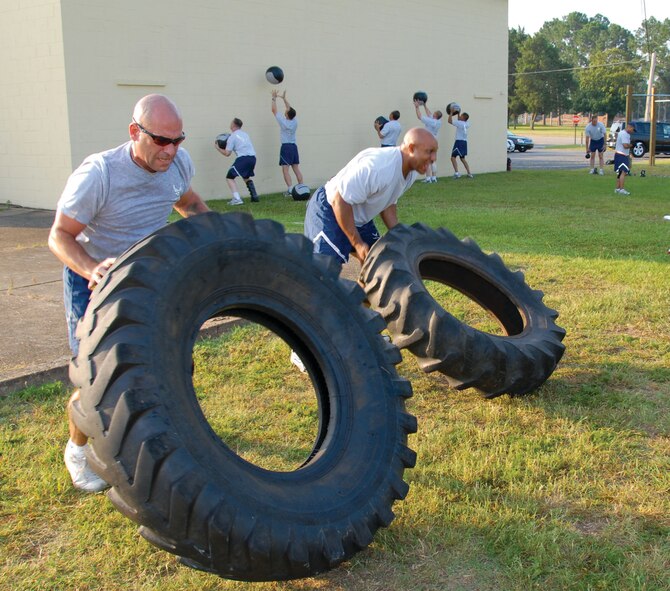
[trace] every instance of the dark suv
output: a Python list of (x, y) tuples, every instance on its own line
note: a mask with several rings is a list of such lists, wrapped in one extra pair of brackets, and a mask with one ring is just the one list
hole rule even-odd
[[(633, 121), (636, 130), (631, 133), (631, 152), (634, 157), (639, 158), (643, 157), (649, 150), (650, 136), (650, 122), (642, 121)], [(656, 122), (656, 153), (670, 153), (670, 122)], [(612, 125), (608, 135), (607, 144), (609, 148), (615, 149), (616, 145), (616, 139), (618, 132), (625, 127), (625, 121), (615, 121)]]

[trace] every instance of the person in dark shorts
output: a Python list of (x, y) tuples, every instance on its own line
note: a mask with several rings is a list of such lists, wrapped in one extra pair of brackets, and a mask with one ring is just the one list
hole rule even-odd
[[(298, 149), (296, 141), (296, 133), (298, 122), (295, 109), (291, 106), (286, 98), (286, 90), (280, 95), (277, 90), (273, 90), (271, 108), (280, 128), (280, 140), (281, 144), (279, 162), (287, 189), (284, 195), (291, 196), (291, 190), (293, 186), (289, 169), (291, 169), (295, 175), (297, 184), (303, 184), (303, 176), (299, 166), (300, 162)], [(285, 109), (283, 115), (277, 111), (276, 101), (278, 97), (282, 99)]]
[(231, 134), (226, 143), (226, 148), (221, 148), (216, 141), (214, 145), (218, 151), (226, 157), (230, 156), (233, 152), (237, 155), (233, 164), (227, 172), (226, 181), (232, 193), (232, 199), (228, 205), (242, 205), (243, 201), (238, 190), (236, 180), (238, 176), (243, 179), (249, 191), (252, 202), (258, 202), (259, 200), (252, 177), (255, 175), (254, 171), (256, 163), (256, 153), (248, 134), (242, 130), (243, 122), (238, 118), (234, 118), (230, 126)]
[[(598, 115), (592, 115), (590, 122), (585, 128), (586, 148), (586, 152), (590, 157), (590, 165), (589, 174), (597, 174), (604, 175), (604, 161), (605, 143), (606, 129), (603, 123), (598, 121)], [(599, 171), (595, 166), (595, 155), (597, 151), (599, 158)]]
[(457, 179), (461, 176), (458, 170), (457, 158), (459, 158), (465, 168), (468, 178), (474, 178), (468, 164), (466, 158), (468, 151), (467, 133), (470, 126), (469, 117), (469, 113), (457, 113), (455, 120), (453, 115), (449, 114), (448, 119), (448, 123), (456, 127), (455, 139), (451, 155), (451, 161), (454, 171), (454, 178)]
[(412, 186), (418, 173), (426, 174), (437, 155), (438, 143), (434, 136), (425, 129), (413, 128), (406, 133), (401, 146), (388, 148), (369, 148), (359, 153), (339, 172), (323, 186), (316, 190), (308, 204), (305, 220), (304, 234), (313, 242), (314, 252), (331, 256), (341, 264), (345, 263), (351, 254), (363, 263), (371, 246), (380, 236), (373, 220), (378, 214), (389, 230), (398, 224), (396, 204), (401, 195)]
[(616, 174), (616, 184), (615, 193), (622, 195), (631, 195), (624, 187), (625, 179), (630, 171), (630, 154), (631, 142), (630, 133), (635, 130), (635, 126), (629, 122), (617, 135), (614, 162), (614, 170)]

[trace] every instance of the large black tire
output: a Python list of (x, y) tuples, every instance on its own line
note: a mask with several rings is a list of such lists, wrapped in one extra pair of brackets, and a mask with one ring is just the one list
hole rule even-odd
[[(422, 224), (406, 225), (400, 224), (373, 245), (360, 272), (370, 304), (384, 316), (395, 344), (412, 352), (425, 372), (441, 371), (455, 389), (477, 388), (491, 398), (502, 394), (521, 395), (535, 390), (550, 376), (563, 354), (565, 331), (554, 323), (559, 314), (543, 305), (543, 293), (531, 289), (525, 282), (522, 272), (510, 272), (497, 254), (485, 255), (473, 240), (467, 239), (461, 241), (445, 228), (434, 230)], [(436, 302), (423, 283), (423, 279), (437, 281), (456, 289), (492, 314), (502, 326), (506, 336), (498, 336), (479, 331), (458, 320)]]
[[(252, 581), (288, 579), (313, 575), (334, 567), (368, 545), (377, 529), (393, 521), (392, 504), (408, 493), (403, 470), (415, 464), (415, 453), (407, 447), (407, 434), (416, 431), (416, 419), (405, 411), (405, 399), (412, 395), (410, 382), (399, 377), (394, 366), (402, 359), (399, 350), (379, 335), (385, 324), (377, 313), (364, 307), (365, 292), (353, 282), (338, 278), (339, 269), (329, 258), (312, 254), (312, 244), (300, 235), (285, 234), (282, 225), (269, 220), (254, 221), (250, 215), (207, 213), (166, 226), (122, 255), (94, 293), (78, 333), (81, 338), (80, 353), (71, 365), (70, 378), (82, 390), (74, 421), (91, 439), (90, 460), (95, 471), (113, 486), (108, 497), (121, 512), (141, 525), (140, 533), (155, 545), (185, 558), (188, 564), (228, 578)], [(202, 322), (216, 315), (238, 316), (273, 330), (298, 353), (307, 366), (319, 407), (318, 433), (311, 456), (293, 472), (273, 472), (248, 463), (225, 445), (208, 423), (196, 399), (191, 377), (192, 349)]]

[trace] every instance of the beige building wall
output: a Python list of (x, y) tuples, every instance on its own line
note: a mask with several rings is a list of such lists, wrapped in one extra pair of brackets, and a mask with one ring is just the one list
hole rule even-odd
[[(403, 129), (418, 125), (411, 99), (416, 89), (428, 92), (430, 108), (443, 110), (448, 102), (457, 101), (471, 114), (468, 158), (474, 173), (504, 170), (506, 159), (504, 148), (507, 102), (507, 0), (473, 0), (466, 4), (450, 0), (403, 1), (399, 0), (283, 0), (161, 0), (103, 2), (98, 0), (3, 0), (15, 9), (1, 9), (3, 28), (12, 33), (14, 60), (1, 51), (2, 69), (11, 73), (2, 83), (18, 87), (12, 97), (0, 96), (3, 124), (0, 151), (0, 201), (53, 209), (70, 172), (90, 153), (110, 148), (126, 140), (132, 107), (141, 96), (157, 91), (171, 96), (182, 109), (187, 140), (183, 145), (190, 153), (197, 168), (193, 186), (204, 198), (230, 198), (224, 176), (233, 159), (221, 156), (213, 147), (215, 135), (227, 131), (232, 117), (241, 117), (258, 153), (255, 184), (261, 194), (283, 190), (284, 186), (278, 162), (279, 130), (270, 110), (271, 89), (287, 90), (287, 96), (299, 115), (298, 143), (305, 182), (314, 188), (329, 178), (359, 150), (380, 143), (372, 125), (375, 118), (398, 108)], [(438, 176), (452, 174), (449, 158), (454, 134), (445, 117), (439, 140)], [(265, 80), (265, 69), (278, 64), (285, 72), (284, 84), (272, 86)], [(49, 141), (38, 141), (46, 131)]]
[(63, 181), (71, 167), (70, 143), (60, 7), (60, 0), (1, 0), (0, 5), (0, 122), (0, 204), (10, 203), (43, 208), (53, 208), (54, 192)]

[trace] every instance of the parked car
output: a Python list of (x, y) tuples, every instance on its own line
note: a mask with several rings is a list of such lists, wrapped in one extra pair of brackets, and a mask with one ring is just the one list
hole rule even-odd
[[(634, 157), (639, 158), (643, 157), (649, 151), (650, 139), (650, 122), (644, 121), (631, 121), (636, 128), (631, 134), (631, 152)], [(670, 153), (670, 122), (656, 122), (656, 153)], [(618, 133), (625, 125), (625, 121), (618, 120), (614, 122), (610, 128), (607, 140), (607, 146), (613, 150), (616, 146), (616, 140)]]
[(534, 144), (532, 138), (520, 136), (517, 135), (508, 130), (507, 129), (508, 149), (509, 152), (509, 141), (511, 140), (515, 148), (511, 151), (517, 150), (520, 152), (524, 152), (534, 147)]

